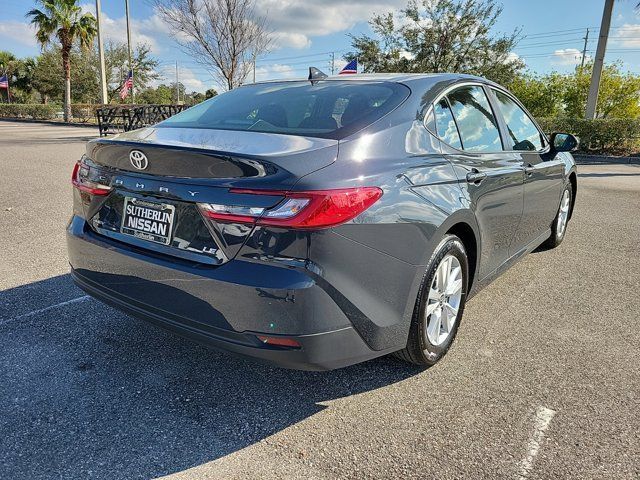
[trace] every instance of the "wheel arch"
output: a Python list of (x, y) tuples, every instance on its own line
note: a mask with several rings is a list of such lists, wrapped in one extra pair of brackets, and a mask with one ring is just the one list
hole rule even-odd
[(475, 233), (472, 227), (468, 223), (460, 222), (452, 226), (446, 233), (457, 236), (462, 242), (465, 248), (469, 265), (469, 273), (468, 292), (473, 287), (476, 276), (476, 269), (478, 265), (478, 241)]
[(478, 277), (480, 261), (481, 243), (481, 238), (479, 232), (479, 228), (475, 216), (471, 210), (466, 209), (457, 211), (446, 219), (437, 230), (434, 236), (433, 248), (430, 253), (432, 254), (440, 239), (449, 234), (456, 235), (462, 242), (466, 250), (469, 263), (469, 280), (468, 291), (471, 291)]
[(569, 174), (569, 180), (572, 186), (572, 193), (573, 197), (571, 203), (569, 215), (569, 219), (571, 219), (576, 201), (577, 195), (577, 191), (578, 187), (577, 182), (577, 175), (575, 170)]

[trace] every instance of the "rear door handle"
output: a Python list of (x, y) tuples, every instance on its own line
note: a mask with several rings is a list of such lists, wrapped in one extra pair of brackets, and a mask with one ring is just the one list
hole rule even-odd
[(478, 184), (482, 182), (487, 176), (487, 174), (483, 172), (481, 172), (475, 169), (468, 173), (467, 172), (466, 179), (468, 183)]

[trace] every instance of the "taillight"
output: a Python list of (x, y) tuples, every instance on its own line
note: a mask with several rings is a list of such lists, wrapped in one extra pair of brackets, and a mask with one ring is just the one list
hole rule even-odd
[(88, 165), (85, 161), (84, 157), (75, 164), (72, 175), (72, 184), (81, 191), (86, 192), (92, 195), (107, 195), (112, 190), (111, 186), (99, 182), (99, 178), (100, 176), (96, 168)]
[(264, 190), (230, 189), (230, 193), (265, 195), (283, 195), (285, 198), (275, 206), (271, 208), (250, 207), (233, 205), (205, 204), (198, 204), (204, 215), (212, 219), (225, 222), (256, 223), (260, 225), (266, 225), (300, 229), (312, 229), (329, 228), (346, 222), (354, 218), (363, 212), (376, 202), (384, 194), (379, 187), (358, 187), (345, 189), (304, 191), (287, 193)]

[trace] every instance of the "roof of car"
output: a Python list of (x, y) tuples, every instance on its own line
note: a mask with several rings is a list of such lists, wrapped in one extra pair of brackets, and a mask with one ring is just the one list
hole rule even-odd
[[(367, 73), (365, 74), (333, 75), (322, 79), (319, 81), (329, 81), (333, 80), (348, 81), (388, 81), (392, 82), (405, 83), (422, 80), (441, 81), (473, 80), (477, 81), (488, 82), (487, 80), (480, 77), (470, 75), (455, 73)], [(286, 79), (276, 79), (257, 82), (255, 83), (278, 83), (288, 81), (307, 81), (307, 78), (290, 78)]]

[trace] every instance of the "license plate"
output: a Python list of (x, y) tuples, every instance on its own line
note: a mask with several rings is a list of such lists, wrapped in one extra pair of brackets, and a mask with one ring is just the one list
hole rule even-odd
[(124, 204), (123, 219), (121, 227), (121, 233), (138, 238), (162, 244), (169, 245), (171, 241), (172, 231), (175, 215), (175, 208), (173, 205), (157, 203), (126, 196)]

